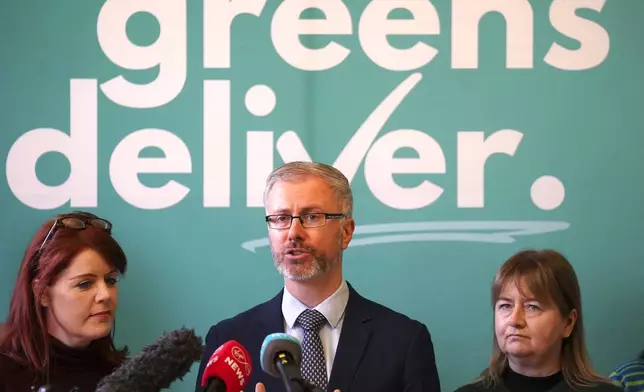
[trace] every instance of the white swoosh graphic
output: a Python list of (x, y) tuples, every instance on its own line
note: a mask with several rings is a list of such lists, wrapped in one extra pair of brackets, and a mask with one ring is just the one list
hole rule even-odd
[[(342, 172), (351, 183), (363, 159), (385, 124), (397, 108), (416, 85), (421, 81), (422, 77), (421, 73), (413, 73), (402, 82), (376, 107), (354, 134), (344, 148), (339, 154), (333, 166)], [(286, 131), (277, 139), (276, 148), (285, 163), (300, 160), (311, 161), (311, 158), (297, 135), (294, 131)]]
[[(429, 221), (425, 222), (409, 222), (374, 224), (357, 226), (350, 247), (372, 245), (388, 243), (438, 241), (484, 242), (491, 243), (511, 243), (516, 241), (515, 236), (533, 235), (566, 230), (570, 227), (570, 223), (558, 221)], [(251, 252), (256, 253), (257, 248), (269, 246), (268, 237), (244, 241), (240, 246)]]

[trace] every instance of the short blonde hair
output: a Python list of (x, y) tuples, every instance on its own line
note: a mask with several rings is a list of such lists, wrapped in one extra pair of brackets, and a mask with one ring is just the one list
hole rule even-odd
[(342, 172), (332, 166), (323, 163), (315, 162), (295, 161), (283, 165), (277, 168), (268, 176), (263, 197), (264, 206), (266, 205), (267, 199), (270, 192), (277, 181), (296, 181), (309, 176), (315, 176), (320, 178), (326, 182), (333, 190), (336, 196), (341, 202), (342, 208), (347, 217), (351, 219), (353, 212), (353, 197), (349, 182)]

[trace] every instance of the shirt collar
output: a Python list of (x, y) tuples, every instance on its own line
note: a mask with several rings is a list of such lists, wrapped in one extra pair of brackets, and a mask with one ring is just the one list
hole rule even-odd
[[(349, 294), (348, 285), (344, 279), (339, 288), (329, 297), (313, 309), (317, 310), (325, 316), (332, 328), (336, 327), (342, 318), (348, 301)], [(282, 312), (285, 320), (289, 328), (293, 328), (298, 316), (308, 307), (292, 295), (285, 286), (282, 301)]]

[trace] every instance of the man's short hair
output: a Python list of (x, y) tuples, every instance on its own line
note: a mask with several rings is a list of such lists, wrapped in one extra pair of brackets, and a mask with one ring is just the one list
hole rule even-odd
[(315, 176), (320, 178), (326, 182), (333, 190), (337, 198), (341, 201), (342, 211), (347, 217), (351, 218), (353, 213), (353, 197), (349, 182), (345, 175), (337, 169), (332, 166), (323, 163), (315, 162), (295, 161), (283, 165), (277, 168), (268, 176), (263, 197), (264, 206), (266, 203), (270, 192), (277, 181), (295, 181), (303, 179), (310, 176)]

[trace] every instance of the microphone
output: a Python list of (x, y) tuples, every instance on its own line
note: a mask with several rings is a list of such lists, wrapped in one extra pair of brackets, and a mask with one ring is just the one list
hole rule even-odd
[(157, 392), (170, 386), (175, 380), (183, 378), (190, 369), (193, 363), (199, 361), (203, 353), (202, 339), (194, 334), (194, 330), (182, 328), (163, 335), (153, 343), (145, 347), (135, 356), (125, 362), (111, 374), (102, 379), (98, 384), (96, 392)]
[(314, 385), (307, 380), (303, 379), (300, 372), (300, 366), (302, 355), (301, 343), (296, 338), (284, 333), (274, 333), (267, 336), (262, 345), (260, 353), (261, 361), (261, 365), (264, 372), (274, 377), (282, 379), (287, 392), (323, 392), (320, 388)]
[(252, 371), (252, 363), (250, 355), (246, 349), (238, 342), (231, 340), (218, 347), (212, 355), (205, 367), (202, 377), (201, 386), (205, 392), (238, 392), (242, 390), (247, 383)]

